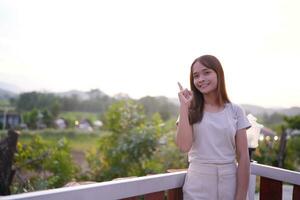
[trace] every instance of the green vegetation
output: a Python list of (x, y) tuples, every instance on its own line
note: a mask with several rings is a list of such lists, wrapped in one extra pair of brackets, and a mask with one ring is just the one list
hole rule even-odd
[[(168, 120), (163, 121), (159, 112), (152, 112), (145, 113), (144, 106), (136, 101), (130, 99), (117, 101), (110, 106), (104, 114), (74, 112), (62, 113), (58, 116), (71, 121), (85, 119), (93, 120), (101, 118), (104, 123), (104, 127), (91, 132), (81, 131), (72, 127), (64, 130), (53, 129), (33, 130), (23, 130), (19, 138), (18, 149), (15, 165), (18, 175), (14, 180), (12, 189), (15, 193), (29, 191), (51, 188), (60, 187), (70, 181), (92, 180), (99, 181), (110, 180), (115, 178), (131, 176), (139, 176), (149, 174), (166, 172), (170, 168), (184, 168), (187, 166), (185, 154), (180, 153), (174, 142), (175, 126), (175, 117)], [(84, 162), (88, 165), (84, 169), (74, 161), (77, 152), (81, 152), (86, 158), (80, 162)], [(37, 112), (35, 108), (29, 112), (31, 115), (35, 116)], [(3, 138), (4, 131), (0, 134)]]
[[(109, 97), (103, 94), (98, 90), (90, 90), (88, 99), (83, 100), (75, 95), (71, 97), (59, 97), (51, 94), (34, 92), (24, 93), (17, 98), (10, 100), (10, 106), (15, 106), (22, 116), (29, 129), (21, 130), (14, 167), (17, 171), (11, 189), (15, 193), (60, 187), (71, 181), (103, 181), (121, 177), (136, 176), (159, 173), (163, 173), (170, 169), (187, 168), (187, 155), (179, 151), (175, 144), (174, 139), (176, 130), (175, 123), (177, 117), (178, 107), (163, 97), (145, 97), (139, 100), (126, 99), (118, 100)], [(284, 155), (283, 163), (285, 168), (299, 171), (300, 161), (300, 136), (289, 136), (286, 142), (285, 152), (283, 152), (279, 141), (261, 141), (254, 155), (253, 159), (263, 164), (278, 166), (279, 155)], [(300, 123), (299, 116), (288, 117), (275, 113), (276, 114), (259, 116), (259, 122), (277, 132), (279, 139), (288, 129), (299, 129)], [(80, 130), (77, 123), (82, 120), (87, 120), (93, 126), (93, 122), (99, 120), (103, 122), (103, 127), (94, 127), (92, 131)], [(67, 124), (67, 129), (56, 129), (53, 122), (59, 118), (66, 120)], [(6, 131), (0, 131), (0, 138), (5, 137)], [(46, 129), (38, 125), (45, 124)], [(1, 104), (7, 105), (7, 101)]]
[[(277, 141), (273, 140), (265, 140), (259, 142), (259, 146), (256, 151), (254, 155), (254, 160), (258, 161), (259, 163), (274, 166), (278, 166), (282, 167), (286, 169), (295, 170), (299, 170), (300, 162), (300, 135), (293, 135), (291, 134), (293, 130), (300, 130), (300, 115), (290, 117), (282, 116), (282, 122), (276, 125), (273, 125), (273, 129), (278, 133), (277, 137), (281, 139)], [(276, 114), (277, 115), (273, 115), (277, 120), (280, 115)]]
[[(69, 147), (70, 146), (71, 150), (80, 151), (84, 151), (88, 150), (93, 147), (97, 144), (97, 140), (99, 140), (101, 134), (105, 134), (105, 131), (101, 131), (85, 132), (78, 130), (73, 129), (63, 130), (49, 129), (46, 129), (42, 130), (37, 130), (31, 131), (33, 130), (22, 131), (19, 137), (19, 142), (22, 144), (28, 144), (33, 140), (35, 136), (39, 136), (44, 142), (48, 144), (52, 144), (58, 142), (61, 138), (65, 138), (68, 142)], [(0, 135), (4, 136), (6, 132), (0, 131)]]
[(0, 107), (5, 107), (10, 106), (10, 105), (9, 101), (4, 99), (0, 99)]
[[(22, 122), (26, 124), (29, 129), (33, 130), (47, 127), (50, 128), (55, 128), (54, 120), (58, 118), (62, 118), (66, 120), (69, 128), (74, 128), (75, 126), (74, 121), (84, 119), (89, 121), (102, 120), (104, 114), (107, 110), (109, 106), (118, 101), (117, 99), (107, 96), (97, 89), (93, 89), (88, 92), (86, 92), (84, 97), (83, 97), (76, 93), (63, 96), (58, 96), (52, 93), (43, 92), (28, 92), (20, 94), (18, 97), (9, 100), (2, 100), (0, 105), (2, 105), (10, 110), (14, 109), (22, 115)], [(134, 100), (144, 107), (146, 117), (150, 117), (155, 113), (159, 113), (163, 120), (167, 120), (177, 115), (178, 107), (172, 103), (165, 97), (151, 97), (147, 96), (138, 100)]]
[(23, 192), (44, 189), (59, 187), (63, 186), (65, 183), (75, 177), (75, 175), (78, 169), (74, 164), (70, 152), (70, 148), (66, 139), (64, 137), (55, 143), (49, 142), (45, 142), (39, 135), (35, 135), (31, 141), (27, 145), (18, 143), (18, 151), (15, 156), (15, 168), (18, 173), (26, 171), (25, 173), (30, 177), (26, 179), (21, 178), (12, 185), (13, 192)]
[[(140, 176), (152, 173), (161, 173), (166, 171), (170, 167), (177, 167), (170, 164), (171, 163), (176, 163), (168, 161), (174, 159), (172, 156), (167, 157), (161, 150), (169, 150), (162, 147), (165, 146), (170, 145), (169, 148), (174, 147), (172, 152), (177, 152), (179, 156), (180, 154), (175, 146), (167, 142), (175, 143), (170, 139), (170, 135), (165, 135), (163, 138), (163, 135), (171, 131), (164, 128), (164, 124), (159, 114), (158, 113), (154, 114), (150, 119), (146, 117), (142, 106), (133, 101), (128, 101), (121, 101), (112, 105), (105, 115), (105, 124), (110, 133), (101, 136), (96, 151), (89, 154), (88, 161), (91, 167), (91, 177), (98, 181), (110, 180), (114, 178), (132, 176)], [(158, 142), (163, 139), (166, 139), (165, 144), (161, 146)], [(180, 163), (180, 159), (175, 161)]]

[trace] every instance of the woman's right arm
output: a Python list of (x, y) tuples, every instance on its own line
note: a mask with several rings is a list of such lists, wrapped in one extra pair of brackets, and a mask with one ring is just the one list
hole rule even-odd
[(179, 121), (177, 125), (176, 143), (179, 148), (182, 152), (188, 152), (190, 149), (192, 145), (193, 139), (193, 133), (192, 127), (189, 122), (189, 117), (188, 111), (193, 97), (192, 92), (187, 90), (188, 89), (183, 90), (182, 86), (179, 84), (180, 91), (178, 94), (179, 99), (180, 103), (180, 114)]

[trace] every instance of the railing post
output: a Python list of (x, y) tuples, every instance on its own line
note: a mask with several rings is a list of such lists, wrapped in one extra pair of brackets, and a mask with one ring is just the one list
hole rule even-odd
[(160, 191), (162, 192), (157, 192), (144, 195), (144, 200), (164, 200), (164, 195), (165, 197), (164, 191)]
[(280, 181), (264, 177), (261, 177), (260, 180), (260, 200), (271, 200), (269, 199), (276, 200), (282, 200), (282, 181)]
[(128, 197), (130, 198), (121, 199), (124, 200), (138, 200), (138, 197)]
[[(183, 196), (182, 187), (178, 188), (170, 189), (167, 191), (167, 199), (170, 200), (183, 200)], [(169, 173), (182, 171), (186, 171), (188, 169), (168, 169), (167, 172)]]
[(300, 185), (294, 185), (293, 188), (293, 200), (299, 200), (300, 198)]
[(176, 188), (174, 189), (169, 189), (168, 192), (168, 198), (166, 199), (171, 200), (182, 200), (183, 198), (182, 188)]
[(248, 199), (250, 200), (254, 200), (255, 198), (256, 181), (256, 175), (250, 174), (249, 182), (248, 193)]

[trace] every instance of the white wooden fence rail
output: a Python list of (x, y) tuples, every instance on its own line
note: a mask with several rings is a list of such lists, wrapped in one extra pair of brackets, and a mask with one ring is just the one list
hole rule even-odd
[[(0, 199), (7, 200), (54, 200), (107, 200), (120, 199), (152, 193), (182, 187), (186, 173), (186, 171), (182, 171), (180, 172), (176, 172), (133, 178), (91, 184), (47, 190), (0, 197)], [(255, 163), (251, 163), (251, 174), (249, 188), (249, 200), (254, 200), (256, 179), (256, 176), (261, 176), (291, 184), (300, 185), (300, 172), (292, 171)]]
[(6, 200), (10, 200), (14, 199), (23, 200), (102, 200), (123, 199), (128, 197), (137, 196), (149, 193), (160, 191), (164, 191), (169, 189), (178, 188), (182, 187), (184, 180), (186, 172), (184, 171), (182, 172), (177, 172), (154, 175), (145, 176), (141, 177), (119, 180), (96, 183), (92, 184), (61, 188), (42, 191), (33, 192), (14, 195), (4, 197), (0, 197), (0, 199)]

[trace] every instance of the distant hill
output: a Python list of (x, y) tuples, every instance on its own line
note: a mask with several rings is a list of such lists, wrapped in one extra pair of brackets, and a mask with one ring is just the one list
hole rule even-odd
[(170, 102), (178, 106), (179, 106), (179, 102), (178, 98), (168, 98), (169, 102)]
[[(245, 110), (247, 114), (250, 113), (254, 115), (261, 115), (265, 114), (270, 115), (276, 112), (285, 115), (289, 116), (300, 115), (300, 107), (282, 108), (266, 108), (259, 106), (247, 104), (241, 104), (241, 105)], [(72, 97), (76, 96), (80, 100), (88, 100), (89, 98), (97, 96), (98, 97), (102, 97), (106, 96), (109, 97), (109, 96), (98, 89), (93, 89), (87, 92), (78, 90), (72, 90), (64, 92), (60, 92), (56, 93), (55, 94), (61, 97)], [(16, 86), (12, 84), (5, 83), (0, 81), (0, 100), (7, 100), (11, 98), (16, 98), (19, 94), (21, 90)], [(176, 106), (179, 106), (179, 102), (177, 98), (169, 98), (165, 97), (168, 101)], [(121, 99), (126, 97), (130, 98), (122, 93), (119, 94), (112, 97), (111, 98), (117, 99)], [(141, 99), (145, 98), (147, 96), (140, 98)], [(162, 97), (156, 97), (158, 99)]]
[(254, 115), (261, 115), (265, 114), (270, 115), (277, 112), (278, 113), (289, 116), (300, 115), (300, 107), (282, 108), (266, 108), (259, 106), (252, 105), (246, 104), (241, 104), (241, 106), (245, 109), (246, 113), (250, 113)]
[(283, 109), (278, 112), (283, 113), (286, 115), (291, 116), (296, 115), (300, 115), (300, 107), (290, 107), (292, 108), (284, 109)]
[(88, 92), (76, 90), (72, 90), (64, 92), (54, 93), (60, 97), (72, 97), (76, 96), (78, 99), (83, 100), (87, 100), (91, 98), (92, 97), (98, 97), (109, 96), (100, 90), (98, 89), (93, 89), (89, 91)]
[(8, 100), (8, 99), (16, 97), (17, 95), (19, 95), (14, 93), (0, 88), (0, 100)]
[[(250, 113), (254, 115), (261, 115), (265, 114), (270, 115), (277, 112), (278, 113), (289, 116), (300, 115), (300, 107), (282, 108), (266, 108), (261, 106), (246, 104), (240, 104), (240, 106), (242, 106), (247, 114)], [(179, 102), (177, 98), (169, 98), (169, 101), (174, 104), (178, 106), (179, 106)]]
[(20, 88), (17, 86), (16, 85), (4, 82), (1, 82), (0, 80), (0, 89), (5, 90), (3, 91), (14, 93), (12, 94), (17, 94), (21, 92), (22, 91), (21, 88)]
[[(270, 115), (276, 113), (276, 112), (281, 114), (289, 116), (300, 115), (300, 107), (282, 108), (266, 108), (261, 106), (246, 104), (240, 104), (240, 106), (242, 106), (247, 114), (250, 113), (254, 115), (261, 115), (265, 114)], [(169, 102), (170, 102), (178, 106), (179, 106), (179, 102), (177, 98), (169, 98)]]
[(56, 93), (55, 94), (60, 97), (71, 97), (75, 96), (81, 100), (85, 100), (89, 98), (88, 94), (85, 92), (77, 90), (73, 90), (69, 91)]

